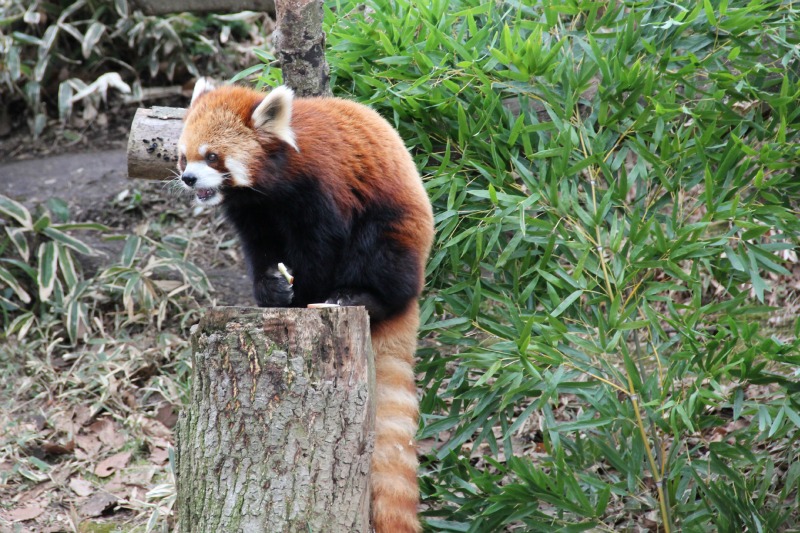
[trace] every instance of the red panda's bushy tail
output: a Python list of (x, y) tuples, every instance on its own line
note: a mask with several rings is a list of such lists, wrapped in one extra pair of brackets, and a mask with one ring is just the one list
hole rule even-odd
[(376, 533), (417, 533), (422, 530), (417, 516), (417, 506), (419, 499), (417, 476), (418, 465), (415, 438), (418, 420), (418, 404), (413, 367), (419, 321), (417, 303), (413, 302), (405, 312), (374, 327), (371, 333), (376, 364), (377, 399), (376, 422), (376, 442), (372, 463), (372, 520)]

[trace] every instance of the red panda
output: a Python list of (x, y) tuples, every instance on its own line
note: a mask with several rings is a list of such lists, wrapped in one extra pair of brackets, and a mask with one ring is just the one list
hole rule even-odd
[[(378, 113), (358, 103), (336, 98), (294, 98), (292, 90), (282, 86), (266, 94), (235, 85), (212, 89), (203, 79), (196, 85), (179, 144), (179, 169), (184, 187), (194, 192), (198, 205), (220, 205), (239, 236), (252, 283), (255, 301), (261, 307), (302, 307), (319, 302), (365, 306), (370, 317), (372, 342), (376, 359), (377, 397), (376, 444), (372, 461), (372, 523), (377, 533), (416, 533), (422, 529), (417, 517), (418, 494), (416, 445), (414, 441), (418, 420), (418, 405), (413, 369), (419, 320), (418, 298), (424, 283), (424, 270), (433, 238), (432, 208), (415, 165), (397, 132)], [(278, 263), (285, 263), (295, 278), (292, 286), (278, 271)]]

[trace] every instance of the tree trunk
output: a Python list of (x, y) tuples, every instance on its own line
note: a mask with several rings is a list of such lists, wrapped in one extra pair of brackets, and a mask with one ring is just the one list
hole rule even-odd
[(374, 370), (367, 312), (362, 308), (294, 309), (218, 308), (209, 310), (192, 332), (193, 372), (191, 399), (177, 426), (177, 504), (179, 524), (183, 533), (254, 532), (369, 532), (369, 474), (374, 435)]
[(323, 0), (276, 0), (276, 21), (275, 44), (283, 75), (284, 83), (295, 91), (298, 96), (331, 96), (329, 69), (325, 56), (325, 34), (322, 28), (323, 12)]

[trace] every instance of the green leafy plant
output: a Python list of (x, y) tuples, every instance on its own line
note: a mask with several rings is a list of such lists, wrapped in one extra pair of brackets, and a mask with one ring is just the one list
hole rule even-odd
[[(0, 224), (6, 231), (0, 239), (0, 309), (3, 313), (5, 336), (16, 335), (17, 341), (22, 341), (34, 325), (44, 328), (42, 336), (55, 338), (60, 332), (53, 329), (52, 319), (58, 316), (58, 323), (73, 346), (82, 339), (103, 333), (103, 316), (119, 302), (127, 319), (114, 328), (137, 323), (154, 323), (159, 331), (169, 311), (186, 318), (187, 312), (177, 295), (185, 294), (207, 295), (211, 288), (208, 278), (199, 268), (184, 257), (185, 240), (178, 237), (165, 237), (159, 241), (144, 233), (124, 237), (125, 243), (119, 260), (89, 279), (84, 278), (74, 254), (91, 255), (96, 253), (91, 247), (66, 232), (76, 230), (108, 231), (107, 227), (94, 223), (53, 223), (51, 213), (45, 209), (35, 218), (25, 206), (0, 194)], [(64, 216), (69, 216), (64, 203), (54, 202)]]
[[(83, 411), (94, 417), (106, 412), (137, 441), (130, 451), (138, 454), (145, 445), (166, 447), (168, 431), (145, 410), (185, 403), (191, 369), (187, 331), (199, 308), (197, 299), (207, 299), (211, 286), (205, 274), (187, 258), (194, 233), (187, 232), (163, 215), (138, 226), (135, 234), (116, 236), (109, 227), (92, 223), (68, 223), (70, 216), (67, 204), (54, 198), (34, 211), (0, 194), (0, 307), (3, 323), (0, 347), (0, 367), (5, 378), (0, 386), (0, 459), (10, 467), (0, 475), (6, 488), (42, 483), (56, 469), (65, 466), (59, 456), (40, 459), (29, 451), (39, 449), (44, 438), (74, 442), (74, 431), (92, 432), (77, 424), (64, 435), (63, 412)], [(170, 473), (166, 468), (153, 479), (154, 486), (142, 499), (125, 504), (140, 513), (141, 531), (164, 530), (175, 497)], [(80, 264), (96, 251), (70, 234), (77, 230), (94, 230), (106, 239), (124, 241), (119, 258), (106, 258), (106, 267), (86, 276)], [(143, 207), (140, 191), (118, 195), (112, 208), (135, 218)], [(30, 405), (47, 417), (47, 423), (35, 427), (28, 425)]]
[[(237, 62), (226, 53), (231, 46), (225, 47), (242, 36), (255, 36), (258, 14), (214, 15), (200, 17), (187, 13), (156, 17), (131, 10), (126, 0), (60, 0), (53, 2), (11, 0), (0, 5), (0, 95), (7, 101), (22, 101), (28, 113), (30, 130), (38, 137), (56, 106), (62, 122), (69, 118), (73, 105), (90, 95), (104, 94), (109, 83), (103, 76), (114, 75), (121, 79), (113, 87), (136, 98), (141, 95), (141, 81), (146, 80), (173, 79), (177, 72), (199, 76), (201, 72), (229, 72), (229, 64)], [(61, 69), (68, 69), (71, 77), (63, 81)], [(134, 83), (124, 83), (123, 78)]]
[[(120, 296), (129, 321), (137, 321), (137, 312), (142, 313), (145, 320), (154, 317), (159, 331), (172, 305), (178, 305), (178, 314), (185, 315), (185, 309), (182, 309), (174, 297), (182, 293), (196, 293), (203, 296), (212, 289), (204, 272), (191, 262), (185, 259), (179, 247), (168, 246), (145, 235), (130, 235), (125, 238), (125, 245), (118, 263), (104, 270), (98, 277), (101, 288), (112, 295)], [(173, 242), (177, 239), (167, 239), (167, 242)]]
[(439, 531), (565, 531), (646, 528), (668, 531), (775, 530), (797, 527), (800, 407), (797, 387), (798, 323), (779, 311), (797, 298), (791, 286), (799, 231), (798, 139), (800, 83), (796, 6), (788, 2), (699, 2), (688, 6), (657, 0), (632, 5), (589, 2), (368, 2), (366, 11), (349, 2), (332, 3), (326, 18), (332, 76), (337, 92), (373, 105), (395, 124), (413, 152), (435, 206), (438, 241), (428, 268), (428, 295), (421, 306), (427, 347), (420, 351), (423, 388), (421, 440), (433, 442), (421, 483), (431, 529)]
[(86, 286), (75, 258), (75, 253), (90, 255), (96, 253), (89, 245), (65, 232), (72, 230), (105, 230), (103, 225), (90, 223), (78, 224), (54, 223), (51, 215), (46, 209), (35, 218), (24, 205), (0, 194), (0, 225), (5, 231), (0, 240), (0, 307), (3, 314), (4, 336), (15, 334), (20, 341), (43, 316), (52, 310), (61, 317), (61, 322), (73, 343), (77, 340), (78, 330), (87, 326), (86, 306), (80, 300)]

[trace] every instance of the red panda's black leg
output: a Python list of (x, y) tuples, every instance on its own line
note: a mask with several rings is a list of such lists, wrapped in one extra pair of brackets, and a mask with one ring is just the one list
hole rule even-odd
[(291, 305), (294, 295), (293, 288), (275, 266), (262, 273), (254, 273), (254, 278), (253, 289), (255, 299), (259, 307), (287, 307)]
[(364, 306), (368, 312), (372, 325), (386, 318), (389, 311), (385, 305), (376, 297), (372, 294), (363, 290), (353, 289), (340, 289), (333, 292), (325, 303), (333, 303), (342, 306)]

